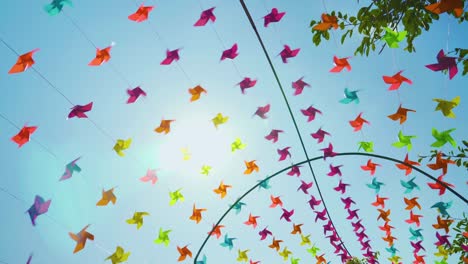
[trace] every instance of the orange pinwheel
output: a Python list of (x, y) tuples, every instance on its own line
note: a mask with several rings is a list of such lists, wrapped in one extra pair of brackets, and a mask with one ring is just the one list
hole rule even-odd
[(379, 226), (379, 229), (386, 232), (386, 235), (391, 234), (391, 229), (394, 229), (394, 227), (388, 224), (390, 222), (388, 221), (387, 220), (383, 226)]
[(292, 234), (302, 234), (301, 226), (304, 224), (299, 224), (297, 225), (293, 223), (293, 229), (291, 233)]
[(249, 217), (247, 221), (243, 223), (247, 225), (252, 225), (254, 229), (257, 227), (257, 223), (256, 219), (260, 217), (261, 216), (253, 216), (250, 214), (249, 213)]
[(275, 251), (279, 251), (280, 249), (280, 243), (284, 241), (282, 240), (275, 240), (275, 239), (273, 236), (273, 240), (272, 243), (268, 246), (271, 248), (277, 250)]
[[(221, 235), (221, 228), (226, 227), (223, 225), (217, 225), (216, 228), (214, 224), (213, 223), (213, 228), (214, 228), (211, 233), (211, 236), (216, 235), (217, 239), (219, 239)], [(207, 233), (210, 234), (210, 232)]]
[(410, 112), (416, 112), (415, 110), (403, 108), (401, 104), (400, 103), (399, 109), (398, 107), (397, 112), (388, 116), (391, 119), (395, 121), (399, 120), (401, 125), (402, 124), (407, 120), (407, 113)]
[(38, 126), (34, 126), (30, 127), (25, 126), (20, 130), (21, 131), (10, 139), (17, 144), (18, 144), (18, 148), (22, 147), (25, 144), (30, 141), (30, 138), (32, 134), (36, 131), (37, 127)]
[(386, 237), (382, 237), (383, 240), (389, 243), (387, 244), (390, 246), (392, 246), (394, 244), (394, 240), (395, 240), (397, 239), (390, 234), (386, 234), (388, 235)]
[(161, 125), (154, 130), (157, 133), (163, 133), (168, 134), (170, 131), (170, 126), (171, 122), (173, 122), (176, 120), (165, 120), (163, 119), (160, 124)]
[(148, 19), (149, 14), (154, 8), (154, 6), (145, 6), (141, 5), (136, 12), (128, 16), (129, 19), (138, 23), (139, 23)]
[(385, 200), (386, 200), (390, 199), (385, 197), (380, 197), (378, 194), (376, 197), (376, 201), (371, 204), (376, 207), (381, 206), (383, 208), (385, 208)]
[(106, 62), (110, 60), (111, 57), (110, 52), (112, 46), (110, 46), (103, 49), (101, 49), (97, 48), (96, 55), (94, 59), (87, 65), (91, 66), (99, 66)]
[(404, 71), (400, 71), (395, 74), (396, 75), (390, 76), (383, 76), (383, 77), (384, 82), (391, 85), (388, 90), (395, 90), (399, 89), (399, 88), (403, 82), (405, 82), (409, 84), (412, 84), (412, 81), (409, 79), (401, 75), (401, 73)]
[(189, 245), (185, 246), (181, 248), (178, 246), (177, 245), (177, 249), (180, 255), (178, 259), (179, 262), (185, 260), (188, 255), (191, 259), (192, 257), (192, 252), (186, 247)]
[(379, 213), (379, 215), (377, 219), (377, 220), (382, 219), (386, 222), (390, 221), (389, 217), (391, 212), (391, 210), (390, 209), (386, 211), (385, 211), (382, 209), (378, 209)]
[(315, 256), (316, 260), (316, 264), (325, 264), (327, 263), (325, 257), (324, 259), (324, 254), (320, 255), (319, 256), (317, 255)]
[(27, 70), (30, 67), (35, 64), (35, 61), (33, 60), (33, 56), (35, 52), (39, 51), (39, 49), (34, 49), (34, 50), (19, 56), (15, 65), (13, 65), (13, 66), (8, 73), (11, 74), (23, 72)]
[(409, 219), (406, 219), (405, 222), (410, 223), (408, 224), (415, 223), (419, 228), (420, 224), (420, 218), (424, 216), (421, 215), (418, 215), (413, 213), (413, 211), (410, 211), (410, 215)]
[(335, 65), (336, 66), (329, 71), (332, 72), (340, 72), (345, 68), (349, 71), (351, 71), (351, 66), (348, 61), (348, 59), (351, 57), (339, 58), (335, 56), (334, 55), (333, 60)]
[[(438, 215), (437, 218), (437, 224), (433, 224), (432, 226), (436, 229), (444, 229), (447, 234), (449, 231), (450, 224), (451, 225), (454, 221), (453, 219), (442, 219), (440, 215)], [(465, 237), (468, 237), (468, 235), (465, 235)]]
[[(404, 164), (399, 164), (401, 163), (395, 165), (401, 170), (405, 170), (405, 174), (406, 176), (410, 174), (412, 171), (412, 167), (408, 166)], [(408, 155), (407, 153), (404, 162), (411, 165), (420, 166), (420, 163), (413, 161), (412, 161), (408, 159)]]
[(322, 22), (313, 27), (314, 30), (322, 31), (326, 31), (333, 27), (335, 29), (337, 29), (339, 25), (338, 25), (337, 21), (338, 21), (336, 16), (329, 15), (325, 13), (324, 12), (321, 16)]
[[(443, 195), (444, 194), (446, 190), (446, 186), (452, 187), (456, 187), (454, 185), (447, 182), (443, 181), (443, 177), (446, 175), (444, 174), (445, 175), (440, 175), (437, 179), (441, 182), (432, 183), (428, 183), (428, 186), (432, 189), (438, 189), (439, 191), (439, 195)], [(439, 183), (442, 182), (443, 184)], [(444, 184), (446, 185), (443, 185)]]
[(189, 93), (192, 95), (190, 99), (190, 103), (191, 102), (197, 101), (200, 97), (202, 92), (206, 94), (207, 92), (204, 88), (199, 85), (196, 86), (196, 87), (188, 89)]
[(377, 166), (382, 166), (379, 164), (374, 163), (370, 160), (372, 159), (369, 159), (366, 165), (361, 166), (361, 169), (365, 171), (370, 171), (370, 174), (373, 175), (375, 174), (375, 171)]
[(283, 207), (283, 204), (280, 198), (280, 196), (275, 197), (272, 195), (270, 195), (270, 200), (271, 198), (272, 204), (271, 203), (270, 208), (275, 208), (277, 206)]
[(349, 121), (350, 125), (354, 128), (354, 132), (359, 131), (361, 130), (364, 123), (370, 124), (371, 123), (361, 117), (362, 115), (362, 113), (360, 113), (356, 118), (355, 120)]
[(216, 189), (214, 189), (214, 191), (216, 194), (220, 194), (221, 199), (225, 197), (227, 193), (227, 189), (233, 187), (230, 185), (225, 185), (222, 180), (218, 188)]
[(104, 206), (111, 202), (114, 204), (116, 203), (116, 197), (113, 192), (114, 190), (114, 188), (112, 188), (106, 191), (103, 190), (102, 192), (102, 196), (101, 200), (98, 201), (96, 205), (99, 206)]
[(443, 169), (443, 175), (447, 174), (447, 170), (448, 164), (455, 164), (455, 161), (447, 159), (443, 159), (442, 156), (442, 152), (438, 152), (436, 158), (436, 163), (426, 165), (433, 170)]
[(87, 239), (92, 240), (94, 240), (94, 235), (86, 231), (86, 229), (91, 225), (87, 225), (77, 234), (75, 234), (71, 232), (69, 232), (69, 236), (75, 241), (77, 242), (76, 246), (73, 252), (74, 253), (75, 253), (83, 249), (85, 246)]
[(456, 18), (460, 17), (463, 13), (464, 5), (464, 1), (462, 0), (441, 0), (440, 2), (436, 2), (436, 3), (425, 6), (425, 9), (432, 13), (439, 14), (452, 11), (453, 11)]
[(404, 197), (404, 201), (407, 206), (405, 209), (406, 210), (411, 210), (415, 207), (416, 207), (421, 210), (421, 206), (418, 202), (417, 199), (419, 199), (419, 197), (414, 197), (410, 199)]
[(259, 168), (255, 162), (257, 160), (253, 160), (251, 161), (244, 161), (246, 166), (246, 171), (245, 169), (244, 174), (250, 174), (254, 171), (258, 172), (259, 170)]
[(194, 221), (198, 224), (202, 219), (202, 217), (201, 212), (206, 211), (208, 210), (204, 208), (199, 208), (198, 210), (195, 206), (195, 204), (194, 202), (193, 208), (193, 212), (189, 219)]

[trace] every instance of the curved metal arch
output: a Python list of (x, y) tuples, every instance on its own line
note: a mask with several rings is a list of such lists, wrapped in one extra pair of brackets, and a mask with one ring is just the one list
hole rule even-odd
[[(203, 242), (196, 255), (194, 259), (194, 264), (196, 263), (201, 252), (211, 236), (212, 233), (215, 229), (229, 213), (233, 208), (236, 203), (240, 201), (256, 188), (262, 183), (273, 178), (290, 169), (294, 166), (301, 165), (306, 163), (315, 161), (323, 158), (323, 156), (318, 156), (307, 160), (303, 161), (284, 168), (278, 171), (259, 182), (249, 189), (243, 195), (239, 197), (233, 205), (229, 207), (227, 211), (222, 215)], [(386, 156), (375, 154), (369, 153), (349, 152), (335, 154), (338, 156), (362, 156), (373, 157), (402, 164), (410, 167), (421, 174), (430, 179), (440, 184), (445, 187), (445, 188), (467, 204), (468, 204), (468, 199), (464, 197), (452, 188), (426, 172), (412, 165), (400, 160)]]

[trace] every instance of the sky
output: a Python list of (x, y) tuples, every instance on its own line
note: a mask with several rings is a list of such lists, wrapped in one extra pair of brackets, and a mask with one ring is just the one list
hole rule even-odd
[[(0, 11), (0, 37), (20, 55), (39, 47), (34, 57), (36, 64), (24, 73), (9, 75), (8, 71), (17, 60), (17, 55), (0, 43), (0, 114), (0, 152), (2, 171), (0, 208), (2, 212), (0, 247), (0, 263), (24, 263), (32, 252), (32, 263), (101, 263), (120, 246), (131, 253), (127, 263), (176, 263), (179, 256), (176, 247), (188, 245), (194, 257), (213, 225), (238, 198), (260, 180), (306, 158), (284, 99), (253, 31), (238, 0), (146, 1), (145, 5), (156, 5), (146, 22), (136, 23), (128, 19), (140, 3), (129, 0), (76, 1), (52, 18), (42, 8), (48, 1), (17, 0), (4, 2)], [(406, 135), (416, 135), (409, 156), (411, 160), (429, 153), (433, 139), (431, 129), (445, 130), (456, 128), (452, 135), (458, 143), (468, 134), (466, 78), (460, 73), (451, 80), (445, 74), (430, 71), (424, 65), (435, 63), (438, 50), (450, 51), (457, 47), (466, 48), (467, 24), (459, 24), (446, 13), (415, 41), (416, 53), (407, 53), (402, 48), (384, 50), (381, 55), (352, 56), (359, 40), (356, 36), (340, 45), (340, 31), (334, 31), (330, 40), (317, 47), (313, 44), (309, 23), (328, 9), (352, 13), (359, 8), (355, 1), (326, 1), (287, 1), (260, 0), (246, 2), (273, 62), (301, 134), (309, 157), (322, 156), (320, 149), (332, 143), (336, 152), (356, 152), (360, 141), (374, 141), (374, 153), (403, 160), (408, 150), (392, 147), (400, 130)], [(258, 232), (266, 226), (303, 264), (314, 260), (304, 246), (300, 246), (300, 236), (290, 234), (293, 223), (303, 223), (302, 230), (331, 263), (341, 263), (322, 231), (323, 222), (314, 222), (315, 215), (307, 203), (311, 196), (297, 191), (301, 181), (312, 182), (313, 178), (308, 166), (302, 166), (300, 178), (290, 177), (283, 173), (270, 180), (271, 189), (254, 190), (242, 200), (247, 204), (238, 215), (232, 210), (222, 222), (222, 233), (236, 238), (232, 251), (219, 245), (223, 239), (210, 238), (202, 252), (210, 263), (235, 263), (238, 250), (249, 250), (249, 258), (262, 263), (287, 263), (269, 246), (272, 237), (260, 242)], [(373, 249), (379, 251), (384, 264), (390, 255), (386, 250), (377, 209), (371, 205), (376, 193), (365, 185), (372, 181), (369, 172), (360, 170), (369, 158), (358, 156), (344, 156), (314, 161), (312, 165), (322, 195), (338, 233), (352, 255), (360, 257), (362, 253), (340, 198), (352, 197)], [(468, 211), (467, 205), (449, 192), (442, 196), (428, 187), (428, 179), (415, 172), (407, 176), (391, 162), (371, 158), (380, 165), (374, 177), (385, 183), (378, 195), (389, 198), (385, 207), (390, 209), (396, 248), (404, 264), (413, 261), (404, 198), (419, 197), (423, 243), (427, 263), (437, 261), (434, 228), (438, 212), (430, 207), (437, 202), (454, 202), (448, 213), (456, 220)], [(444, 180), (454, 184), (457, 193), (468, 194), (467, 170), (451, 165)], [(32, 226), (27, 211), (37, 194), (52, 201), (48, 212), (38, 217), (36, 226)], [(453, 120), (435, 111), (434, 97), (450, 100), (456, 96), (462, 97)], [(67, 232), (76, 233), (89, 224), (88, 231), (95, 235), (95, 241), (88, 241), (83, 251), (73, 254), (75, 244)], [(412, 85), (404, 83), (398, 91), (389, 91), (381, 76), (394, 74), (400, 70), (413, 81)], [(30, 141), (20, 148), (10, 140), (24, 124), (38, 126)], [(343, 182), (351, 184), (343, 196), (335, 191), (340, 177), (326, 177), (330, 164), (342, 166)], [(88, 66), (98, 48), (105, 48), (113, 43), (110, 61), (98, 67)], [(269, 208), (271, 195), (280, 196), (287, 210), (295, 209), (291, 222), (280, 220), (281, 208)], [(71, 107), (94, 102), (88, 119), (66, 119)], [(215, 6), (216, 21), (203, 27), (193, 27), (202, 10)], [(333, 56), (350, 57), (351, 72), (331, 73)], [(103, 191), (116, 186), (117, 204), (103, 207), (95, 206)], [(66, 181), (58, 181), (65, 169), (65, 165), (78, 157), (82, 171)], [(415, 110), (403, 125), (388, 118), (400, 105)], [(264, 28), (263, 17), (274, 7), (286, 13), (281, 21)], [(360, 103), (344, 105), (339, 103), (345, 87), (358, 91)], [(148, 93), (133, 104), (126, 104), (126, 89), (139, 86)], [(160, 65), (167, 49), (181, 48), (179, 62), (166, 66)], [(116, 139), (133, 139), (125, 157), (118, 156), (112, 149)], [(125, 222), (138, 210), (150, 213), (139, 230)], [(285, 64), (278, 55), (285, 44), (302, 50)], [(153, 244), (160, 228), (171, 229), (169, 247)], [(239, 56), (232, 61), (220, 61), (221, 53), (235, 43), (239, 45)], [(360, 112), (371, 123), (355, 133), (349, 124)], [(188, 89), (200, 85), (208, 91), (198, 101), (190, 103)], [(300, 111), (312, 105), (324, 113), (309, 123)], [(257, 80), (256, 86), (242, 94), (236, 85), (246, 76)], [(400, 181), (415, 177), (420, 189), (406, 195)], [(153, 132), (162, 119), (175, 119), (168, 135)], [(301, 95), (293, 96), (292, 82), (301, 78), (310, 85)], [(169, 192), (181, 188), (185, 201), (169, 207)], [(139, 180), (150, 169), (158, 169), (158, 182), (154, 185)], [(194, 202), (197, 208), (207, 208), (200, 223), (189, 220)], [(261, 171), (246, 176), (244, 161), (256, 160)], [(309, 135), (320, 128), (332, 133), (321, 144)], [(214, 193), (221, 181), (232, 186), (224, 200)], [(253, 115), (257, 107), (271, 104), (267, 120)], [(291, 158), (278, 162), (277, 149), (290, 146)], [(273, 129), (285, 130), (275, 144), (264, 138)], [(238, 137), (247, 145), (245, 149), (231, 153), (231, 143)], [(230, 118), (216, 129), (211, 121), (219, 112)], [(245, 225), (250, 212), (259, 217), (257, 229)], [(181, 148), (188, 148), (192, 156), (187, 162), (182, 159)], [(430, 170), (423, 161), (422, 169), (436, 178), (442, 172)], [(213, 166), (208, 177), (199, 173), (203, 165)], [(316, 183), (309, 192), (319, 198)], [(448, 143), (440, 150), (449, 151), (453, 149)]]

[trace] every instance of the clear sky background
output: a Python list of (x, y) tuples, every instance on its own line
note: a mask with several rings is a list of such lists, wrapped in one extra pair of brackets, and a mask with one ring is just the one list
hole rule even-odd
[[(284, 100), (253, 32), (238, 0), (146, 1), (156, 7), (144, 23), (136, 23), (126, 18), (138, 8), (133, 0), (74, 1), (74, 7), (65, 7), (65, 11), (98, 47), (103, 48), (115, 41), (110, 62), (98, 67), (87, 66), (95, 55), (95, 49), (63, 13), (51, 18), (42, 10), (47, 1), (18, 0), (3, 2), (0, 11), (0, 36), (20, 54), (39, 48), (35, 55), (36, 69), (77, 105), (95, 102), (89, 117), (110, 135), (105, 135), (86, 119), (66, 119), (71, 105), (32, 70), (14, 75), (6, 74), (18, 57), (4, 45), (0, 45), (0, 113), (20, 127), (26, 124), (40, 127), (32, 138), (55, 153), (56, 159), (35, 142), (29, 142), (20, 149), (10, 139), (19, 130), (4, 120), (0, 121), (1, 188), (18, 198), (1, 191), (0, 261), (7, 263), (25, 263), (29, 253), (34, 252), (33, 263), (102, 263), (119, 245), (131, 253), (128, 263), (175, 263), (179, 255), (175, 246), (187, 246), (195, 254), (211, 227), (234, 201), (258, 181), (292, 163), (304, 161), (305, 157)], [(424, 65), (436, 62), (436, 55), (440, 49), (467, 48), (468, 25), (460, 25), (446, 14), (415, 42), (417, 52), (409, 54), (400, 49), (385, 49), (382, 54), (351, 58), (352, 72), (328, 73), (333, 66), (332, 56), (344, 57), (353, 55), (357, 38), (338, 46), (340, 35), (337, 30), (331, 40), (318, 47), (313, 46), (309, 24), (312, 19), (318, 20), (325, 8), (321, 1), (284, 1), (260, 0), (247, 3), (282, 82), (310, 157), (320, 156), (330, 141), (338, 152), (356, 152), (358, 141), (375, 141), (374, 152), (403, 160), (407, 150), (392, 147), (400, 130), (409, 135), (416, 135), (409, 158), (416, 161), (418, 154), (428, 154), (432, 143), (431, 128), (442, 130), (457, 128), (451, 135), (459, 142), (468, 135), (467, 78), (459, 74), (452, 80), (442, 73), (429, 71)], [(270, 209), (270, 194), (281, 197), (287, 210), (294, 209), (293, 223), (303, 223), (303, 230), (332, 263), (340, 263), (322, 230), (322, 222), (314, 223), (315, 215), (306, 204), (310, 196), (297, 192), (301, 179), (310, 183), (312, 177), (308, 167), (304, 165), (300, 179), (282, 174), (271, 180), (271, 190), (254, 191), (244, 199), (247, 204), (237, 216), (233, 211), (223, 221), (222, 233), (236, 238), (233, 251), (220, 247), (221, 239), (211, 238), (203, 251), (210, 263), (235, 263), (238, 249), (250, 249), (249, 257), (262, 263), (283, 263), (282, 258), (268, 247), (272, 238), (260, 242), (258, 232), (266, 226), (304, 263), (314, 260), (299, 243), (301, 237), (291, 235), (292, 224), (280, 219), (280, 208)], [(346, 193), (354, 199), (373, 249), (380, 251), (384, 264), (390, 255), (386, 251), (377, 210), (370, 203), (375, 200), (375, 192), (365, 186), (373, 179), (359, 167), (367, 162), (367, 158), (347, 156), (313, 162), (315, 173), (336, 228), (351, 253), (356, 256), (363, 256), (338, 193), (333, 190), (339, 179), (326, 176), (329, 164), (342, 165), (343, 182), (351, 184)], [(377, 180), (384, 182), (380, 195), (389, 198), (386, 205), (391, 211), (391, 223), (403, 263), (409, 263), (413, 260), (405, 207), (400, 179), (409, 179), (390, 162), (372, 159), (383, 166), (376, 171)], [(429, 207), (439, 201), (454, 201), (449, 213), (456, 219), (468, 212), (467, 205), (448, 192), (442, 197), (428, 187), (426, 178), (413, 172), (420, 190), (407, 195), (420, 197), (424, 242), (426, 262), (434, 262), (436, 210)], [(37, 194), (52, 201), (48, 214), (39, 216), (34, 228), (26, 212)], [(75, 244), (68, 236), (68, 232), (77, 232), (88, 223), (95, 238), (80, 253), (72, 254)], [(450, 119), (435, 111), (434, 98), (450, 99), (461, 95), (461, 104), (455, 109), (456, 119)], [(451, 166), (445, 180), (454, 184), (460, 194), (468, 193), (466, 170)], [(381, 76), (394, 74), (401, 69), (414, 85), (403, 84), (398, 92), (388, 90)], [(79, 156), (82, 172), (67, 181), (58, 182), (66, 164)], [(193, 27), (203, 10), (214, 6), (217, 19), (213, 25), (197, 28)], [(386, 117), (396, 111), (401, 102), (404, 107), (415, 109), (403, 126)], [(117, 204), (105, 207), (96, 207), (102, 191), (116, 186)], [(263, 18), (273, 6), (287, 13), (280, 22), (263, 28)], [(354, 1), (327, 1), (326, 9), (354, 12), (358, 7)], [(360, 105), (338, 103), (345, 87), (359, 91)], [(128, 106), (126, 89), (140, 85), (149, 95)], [(181, 48), (179, 65), (160, 66), (167, 49)], [(116, 139), (131, 138), (133, 142), (125, 157), (119, 157), (112, 149)], [(136, 211), (150, 212), (140, 230), (124, 222)], [(285, 65), (277, 55), (283, 48), (284, 43), (302, 51)], [(238, 42), (240, 55), (233, 62), (219, 61), (222, 51)], [(153, 244), (160, 227), (172, 230), (170, 247)], [(198, 101), (190, 104), (187, 89), (200, 84), (209, 92)], [(290, 84), (303, 76), (312, 86), (295, 98)], [(324, 113), (308, 124), (299, 110), (313, 105)], [(362, 133), (354, 132), (349, 124), (360, 112), (372, 124), (364, 126)], [(258, 79), (257, 85), (242, 95), (236, 84), (246, 76)], [(138, 181), (150, 169), (161, 168), (156, 186)], [(170, 207), (168, 193), (181, 187), (187, 201)], [(167, 136), (153, 132), (163, 118), (176, 120)], [(309, 134), (321, 127), (333, 135), (319, 145)], [(256, 160), (261, 172), (243, 176), (244, 160)], [(226, 198), (220, 199), (213, 191), (222, 181), (233, 186)], [(194, 205), (207, 209), (199, 225), (189, 219)], [(258, 107), (271, 103), (271, 110), (266, 121), (252, 115)], [(229, 121), (216, 130), (210, 120), (219, 112), (229, 116)], [(278, 162), (277, 149), (291, 146), (292, 159)], [(277, 144), (263, 139), (272, 129), (284, 129)], [(229, 145), (239, 136), (248, 147), (232, 154)], [(244, 225), (250, 213), (260, 216), (257, 229)], [(193, 156), (189, 161), (182, 161), (181, 147), (188, 147)], [(214, 167), (208, 177), (200, 174), (202, 164)], [(437, 177), (441, 174), (423, 165), (422, 169)], [(448, 152), (452, 147), (447, 145), (441, 149)], [(315, 183), (312, 192), (317, 196)]]

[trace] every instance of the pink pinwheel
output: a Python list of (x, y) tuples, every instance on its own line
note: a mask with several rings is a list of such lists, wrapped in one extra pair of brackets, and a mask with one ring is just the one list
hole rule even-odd
[(145, 182), (151, 182), (153, 186), (158, 180), (158, 178), (156, 172), (158, 170), (152, 170), (148, 169), (145, 176), (141, 177), (140, 180), (140, 181)]
[(171, 51), (169, 50), (166, 51), (166, 58), (159, 64), (164, 65), (169, 65), (174, 61), (178, 61), (180, 58), (178, 53), (180, 49), (176, 49)]
[(216, 21), (216, 17), (213, 12), (213, 10), (216, 8), (214, 7), (211, 8), (203, 11), (202, 12), (199, 19), (194, 25), (195, 27), (204, 26), (208, 23), (207, 22), (211, 20), (214, 23)]
[(322, 112), (321, 111), (317, 109), (312, 106), (310, 106), (306, 109), (301, 109), (302, 114), (308, 117), (307, 123), (308, 122), (314, 121), (316, 113), (322, 114)]
[(317, 131), (317, 132), (311, 134), (311, 135), (313, 138), (318, 140), (318, 143), (322, 143), (324, 139), (325, 135), (331, 136), (329, 135), (331, 134), (325, 131), (320, 128)]
[(305, 77), (301, 77), (301, 78), (294, 82), (292, 82), (292, 88), (295, 89), (295, 90), (293, 95), (296, 96), (302, 93), (305, 87), (311, 87), (311, 85), (303, 81), (303, 78)]
[(263, 119), (266, 119), (267, 118), (266, 114), (270, 111), (270, 104), (266, 104), (268, 105), (258, 107), (256, 111), (253, 115), (254, 116), (256, 115)]
[(286, 159), (288, 155), (290, 158), (291, 156), (291, 155), (289, 151), (289, 149), (292, 147), (286, 147), (282, 149), (277, 149), (277, 153), (281, 156), (280, 157), (278, 161), (282, 161)]
[(433, 71), (437, 71), (448, 70), (449, 72), (449, 79), (451, 80), (458, 72), (457, 64), (456, 59), (455, 57), (449, 57), (445, 55), (443, 50), (441, 49), (438, 54), (437, 57), (437, 63), (427, 65), (425, 66)]
[(235, 58), (240, 54), (236, 53), (238, 52), (238, 46), (236, 42), (231, 48), (223, 51), (222, 55), (220, 60), (231, 59), (231, 60)]
[(300, 50), (300, 48), (292, 50), (291, 49), (288, 45), (284, 45), (284, 49), (280, 52), (279, 56), (281, 56), (283, 63), (287, 63), (288, 62), (288, 58), (291, 58), (296, 57)]
[(285, 131), (281, 130), (274, 129), (268, 134), (270, 135), (265, 136), (265, 139), (270, 140), (272, 140), (273, 143), (276, 143), (278, 141), (279, 133), (283, 133)]
[(278, 9), (276, 8), (272, 8), (271, 12), (267, 15), (263, 17), (264, 19), (264, 27), (268, 27), (269, 24), (275, 22), (279, 22), (285, 14), (285, 12), (278, 12)]
[(91, 111), (93, 106), (93, 102), (91, 102), (85, 105), (75, 105), (75, 106), (70, 109), (72, 109), (69, 114), (67, 119), (75, 117), (82, 118), (88, 118), (87, 114), (85, 113)]
[(329, 165), (330, 171), (327, 175), (332, 177), (333, 175), (334, 177), (337, 173), (339, 176), (342, 176), (342, 174), (340, 170), (340, 167), (344, 166), (342, 165), (334, 166), (331, 164)]
[(133, 89), (127, 89), (127, 93), (129, 96), (128, 101), (127, 99), (127, 104), (129, 104), (133, 103), (141, 96), (147, 96), (146, 92), (143, 90), (138, 86)]
[(301, 174), (300, 169), (300, 167), (303, 167), (300, 165), (297, 165), (293, 166), (289, 172), (286, 174), (290, 176), (295, 176), (295, 174), (298, 178)]
[(237, 84), (238, 85), (240, 86), (241, 92), (243, 94), (245, 94), (245, 90), (249, 88), (251, 88), (255, 86), (257, 82), (257, 80), (254, 80), (248, 77), (245, 77), (242, 81)]
[(308, 194), (308, 189), (310, 189), (312, 187), (313, 183), (314, 182), (307, 183), (301, 180), (301, 184), (297, 190), (297, 191), (301, 190), (306, 194)]

